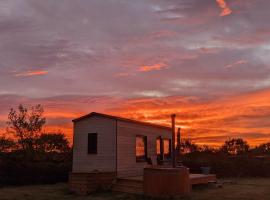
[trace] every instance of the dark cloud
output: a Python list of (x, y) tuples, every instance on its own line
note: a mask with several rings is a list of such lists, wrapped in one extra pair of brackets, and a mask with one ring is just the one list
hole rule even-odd
[[(161, 95), (189, 95), (208, 96), (251, 91), (269, 86), (269, 64), (255, 53), (259, 51), (266, 53), (268, 50), (260, 46), (253, 46), (260, 44), (267, 45), (269, 26), (262, 21), (268, 19), (267, 2), (263, 1), (252, 2), (248, 1), (226, 2), (234, 12), (229, 16), (223, 17), (219, 16), (220, 11), (215, 1), (210, 0), (200, 1), (196, 0), (144, 1), (105, 1), (101, 0), (89, 1), (82, 0), (75, 2), (68, 0), (63, 2), (47, 1), (40, 1), (6, 0), (1, 2), (0, 38), (3, 42), (0, 48), (1, 54), (1, 85), (7, 85), (0, 92), (22, 94), (30, 96), (40, 97), (63, 94), (76, 94), (83, 95), (87, 94), (131, 96), (159, 93)], [(43, 70), (48, 71), (47, 77), (29, 78), (14, 77), (14, 74)], [(162, 63), (167, 69), (142, 74), (139, 70), (141, 66), (156, 66)], [(228, 70), (224, 67), (240, 60), (247, 60), (245, 64)], [(202, 49), (215, 49), (216, 51), (208, 53)], [(203, 93), (201, 88), (207, 88)]]

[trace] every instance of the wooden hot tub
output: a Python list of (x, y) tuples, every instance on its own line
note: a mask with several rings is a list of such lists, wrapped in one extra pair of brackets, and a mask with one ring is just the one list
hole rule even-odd
[(145, 168), (144, 170), (143, 181), (144, 179), (143, 186), (144, 194), (148, 196), (159, 197), (180, 196), (186, 196), (190, 194), (191, 187), (189, 173), (189, 169), (185, 167), (180, 167), (182, 168)]

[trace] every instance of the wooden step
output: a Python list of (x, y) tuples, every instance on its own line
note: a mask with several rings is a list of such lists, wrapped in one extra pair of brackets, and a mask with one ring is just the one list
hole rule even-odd
[(128, 185), (124, 184), (118, 183), (113, 186), (123, 187), (127, 187), (134, 188), (143, 189), (143, 185), (139, 185), (133, 184), (135, 185), (131, 184)]
[(124, 180), (120, 179), (116, 181), (116, 184), (118, 185), (121, 184), (119, 185), (133, 186), (142, 187), (143, 186), (143, 182), (139, 181), (127, 180)]
[(137, 180), (123, 179), (117, 179), (115, 183), (114, 183), (112, 187), (112, 191), (127, 193), (134, 194), (143, 194), (143, 185), (142, 181)]
[(142, 182), (144, 181), (142, 179), (132, 178), (117, 178), (117, 181), (131, 182), (143, 183)]
[(112, 191), (116, 192), (120, 192), (132, 194), (143, 194), (143, 188), (141, 187), (127, 186), (119, 185), (115, 185), (112, 187)]

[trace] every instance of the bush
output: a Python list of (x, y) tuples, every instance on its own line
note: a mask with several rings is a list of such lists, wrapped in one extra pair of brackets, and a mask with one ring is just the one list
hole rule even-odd
[(1, 154), (0, 159), (0, 185), (16, 185), (39, 184), (48, 184), (60, 182), (66, 182), (68, 179), (68, 174), (71, 169), (71, 153), (61, 154), (56, 153), (50, 154), (45, 154), (37, 156), (33, 159), (28, 159), (24, 157), (21, 153), (15, 152), (7, 154)]
[(205, 166), (211, 166), (211, 173), (216, 173), (219, 178), (236, 177), (270, 177), (270, 157), (259, 157), (248, 155), (231, 156), (227, 155), (217, 154), (210, 155), (208, 154), (199, 153), (195, 154), (185, 155), (182, 158), (184, 165), (190, 168), (190, 173), (201, 173), (200, 167)]

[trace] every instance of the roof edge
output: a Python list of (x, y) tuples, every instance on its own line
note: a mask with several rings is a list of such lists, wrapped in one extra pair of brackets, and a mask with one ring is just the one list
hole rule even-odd
[(139, 124), (143, 125), (148, 126), (159, 128), (165, 129), (167, 130), (171, 130), (171, 127), (164, 126), (152, 123), (139, 121), (131, 119), (115, 116), (101, 113), (93, 112), (92, 112), (88, 114), (72, 120), (72, 122), (77, 122), (90, 117), (94, 116), (98, 116), (112, 119), (116, 119), (116, 120), (128, 122), (132, 123)]

